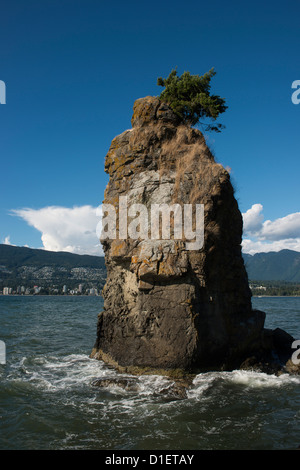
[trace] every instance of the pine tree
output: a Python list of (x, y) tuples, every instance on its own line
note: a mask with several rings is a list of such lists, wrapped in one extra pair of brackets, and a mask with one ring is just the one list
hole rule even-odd
[[(212, 78), (216, 73), (213, 68), (202, 76), (196, 75), (192, 75), (188, 72), (184, 72), (181, 76), (177, 76), (177, 70), (172, 70), (167, 79), (159, 77), (156, 84), (165, 88), (159, 97), (161, 101), (166, 102), (178, 116), (182, 122), (190, 125), (203, 124), (207, 128), (204, 130), (220, 132), (224, 126), (215, 122), (219, 115), (227, 109), (224, 99), (217, 95), (211, 95), (210, 92), (211, 85), (210, 84)], [(214, 124), (208, 124), (202, 121), (205, 118), (211, 119)]]

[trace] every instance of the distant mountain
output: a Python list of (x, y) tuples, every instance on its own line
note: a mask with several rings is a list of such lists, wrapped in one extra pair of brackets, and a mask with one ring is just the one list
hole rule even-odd
[(243, 254), (243, 256), (248, 274), (249, 280), (275, 281), (300, 282), (300, 252), (289, 250), (282, 250), (278, 252), (260, 253), (254, 254), (256, 255)]
[(35, 249), (2, 244), (0, 244), (0, 265), (5, 265), (9, 268), (11, 268), (22, 265), (33, 266), (43, 266), (47, 265), (52, 266), (56, 266), (60, 265), (69, 268), (79, 267), (102, 268), (105, 264), (103, 256), (80, 255), (67, 252), (54, 252), (41, 249)]
[(68, 285), (78, 285), (78, 283), (90, 283), (94, 281), (99, 284), (103, 285), (106, 275), (106, 270), (103, 256), (78, 255), (66, 252), (53, 252), (40, 249), (36, 249), (0, 244), (0, 286), (4, 286), (31, 285), (35, 284), (44, 285), (68, 283)]
[[(0, 285), (32, 283), (59, 283), (68, 282), (68, 284), (74, 284), (81, 282), (100, 281), (101, 285), (105, 281), (106, 271), (104, 257), (102, 256), (79, 255), (66, 252), (53, 252), (40, 249), (36, 249), (0, 244)], [(289, 250), (283, 250), (278, 252), (260, 253), (253, 255), (243, 254), (244, 259), (249, 278), (249, 280), (272, 281), (300, 282), (300, 252)]]

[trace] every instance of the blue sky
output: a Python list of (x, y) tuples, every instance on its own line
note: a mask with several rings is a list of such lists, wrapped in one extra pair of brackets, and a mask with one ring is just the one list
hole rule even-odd
[(226, 99), (228, 109), (220, 121), (227, 127), (221, 134), (212, 133), (206, 137), (214, 152), (217, 161), (230, 168), (237, 199), (245, 221), (244, 250), (250, 253), (288, 248), (300, 251), (300, 219), (299, 206), (300, 142), (299, 138), (300, 106), (292, 103), (292, 82), (300, 79), (299, 58), (300, 43), (299, 24), (300, 5), (299, 1), (196, 1), (124, 1), (105, 2), (101, 0), (13, 0), (1, 2), (0, 51), (0, 79), (6, 83), (6, 105), (0, 105), (0, 152), (1, 158), (0, 241), (17, 245), (97, 254), (99, 249), (94, 241), (95, 208), (101, 204), (108, 178), (104, 171), (104, 160), (113, 137), (131, 127), (132, 106), (136, 99), (148, 95), (159, 95), (163, 88), (156, 86), (157, 76), (166, 77), (175, 66), (180, 74), (186, 70), (201, 75), (214, 66), (217, 73), (212, 82), (212, 91)]

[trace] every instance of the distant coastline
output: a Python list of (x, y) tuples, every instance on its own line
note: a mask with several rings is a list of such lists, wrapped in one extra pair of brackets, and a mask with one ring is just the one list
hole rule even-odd
[[(74, 297), (72, 298), (81, 297), (87, 298), (94, 297), (101, 297), (103, 296), (99, 293), (95, 294), (25, 294), (4, 294), (0, 292), (0, 297)], [(300, 295), (253, 295), (252, 298), (300, 298)]]
[(300, 295), (253, 295), (252, 298), (296, 298), (300, 297)]
[(25, 294), (25, 293), (20, 294), (15, 292), (13, 293), (8, 294), (4, 294), (0, 291), (0, 297), (94, 297), (101, 296), (101, 292), (100, 294), (97, 289), (93, 289), (96, 291), (92, 293), (39, 293), (29, 293)]
[[(54, 296), (59, 295), (89, 295), (91, 289), (96, 289), (99, 296), (104, 286), (107, 274), (104, 257), (100, 256), (81, 255), (64, 252), (52, 252), (44, 250), (0, 244), (0, 295), (5, 290), (10, 295), (49, 295)], [(300, 253), (289, 250), (283, 250), (279, 252), (261, 253), (254, 255), (243, 255), (248, 276), (250, 289), (254, 297), (300, 297)]]

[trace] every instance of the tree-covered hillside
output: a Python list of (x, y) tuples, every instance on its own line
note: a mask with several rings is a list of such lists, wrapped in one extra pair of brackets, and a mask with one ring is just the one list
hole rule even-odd
[(251, 280), (272, 281), (283, 281), (295, 283), (300, 282), (300, 252), (289, 250), (282, 250), (278, 252), (258, 253), (252, 256), (247, 254), (243, 255), (249, 279)]
[(86, 288), (93, 287), (100, 289), (103, 287), (106, 276), (106, 271), (104, 257), (91, 256), (87, 255), (80, 255), (64, 252), (52, 252), (40, 249), (32, 249), (24, 247), (18, 247), (2, 244), (0, 247), (0, 291), (5, 287), (9, 287), (15, 289), (19, 286), (29, 287), (32, 288), (35, 284), (44, 288), (52, 287), (56, 287), (60, 290), (66, 284), (71, 290), (81, 284)]

